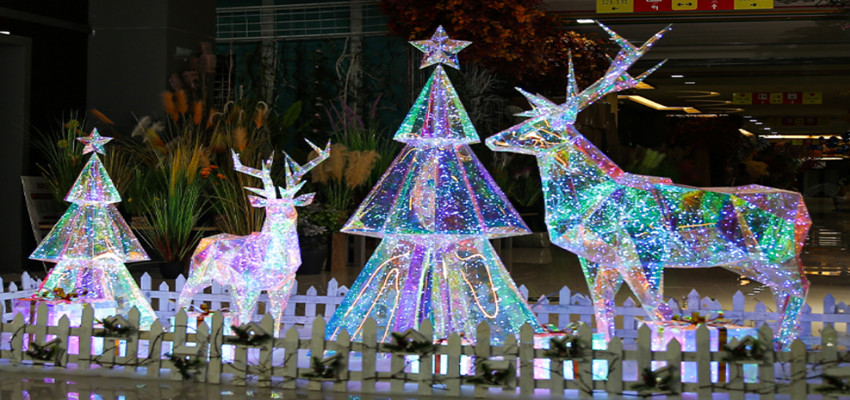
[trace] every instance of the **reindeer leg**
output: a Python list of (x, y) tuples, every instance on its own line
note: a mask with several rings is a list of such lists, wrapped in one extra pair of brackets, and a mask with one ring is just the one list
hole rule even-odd
[(194, 257), (191, 265), (189, 276), (182, 289), (178, 298), (177, 305), (178, 310), (189, 306), (194, 296), (208, 286), (210, 286), (210, 280), (206, 273), (208, 267), (203, 263), (196, 265)]
[(652, 263), (642, 264), (633, 243), (629, 237), (619, 239), (620, 247), (618, 251), (618, 259), (620, 263), (617, 267), (622, 275), (623, 279), (637, 297), (649, 318), (654, 321), (668, 321), (672, 319), (673, 313), (663, 299), (663, 265), (659, 263)]
[(777, 350), (786, 350), (799, 335), (799, 314), (805, 302), (809, 283), (803, 274), (801, 261), (797, 258), (792, 258), (778, 265), (766, 264), (758, 264), (757, 268), (763, 278), (762, 282), (771, 288), (779, 316), (777, 323), (777, 328), (774, 335), (774, 345)]
[[(622, 277), (616, 269), (610, 266), (589, 261), (582, 257), (578, 257), (588, 285), (596, 317), (596, 321), (597, 331), (605, 335), (606, 342), (616, 335), (616, 330), (614, 322), (615, 310), (615, 294), (619, 289), (623, 281)], [(560, 299), (563, 302), (569, 299)]]
[(258, 289), (247, 289), (243, 287), (238, 287), (232, 286), (232, 291), (233, 303), (236, 309), (236, 313), (232, 317), (236, 319), (233, 323), (235, 325), (242, 325), (252, 321), (252, 313), (256, 304), (261, 291)]
[(274, 336), (278, 336), (280, 331), (281, 321), (283, 312), (288, 302), (294, 282), (294, 276), (285, 282), (282, 288), (268, 292), (269, 302), (269, 312), (272, 316), (274, 320)]

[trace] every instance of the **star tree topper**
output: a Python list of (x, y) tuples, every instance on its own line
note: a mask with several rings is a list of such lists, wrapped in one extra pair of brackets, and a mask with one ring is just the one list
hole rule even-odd
[(424, 53), (423, 59), (419, 69), (425, 68), (431, 65), (441, 63), (459, 70), (457, 53), (472, 43), (470, 41), (452, 40), (446, 34), (442, 26), (438, 26), (438, 28), (429, 40), (411, 41), (409, 43)]
[(76, 139), (85, 144), (83, 151), (83, 155), (93, 151), (97, 153), (105, 155), (104, 144), (108, 142), (113, 139), (110, 137), (105, 137), (101, 136), (95, 127), (90, 135), (91, 136), (78, 138)]

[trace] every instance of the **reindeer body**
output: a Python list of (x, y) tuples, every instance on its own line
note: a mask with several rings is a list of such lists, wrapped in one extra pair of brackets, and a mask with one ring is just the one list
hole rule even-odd
[(542, 181), (546, 210), (546, 224), (553, 243), (578, 255), (594, 302), (598, 330), (609, 338), (614, 335), (614, 296), (624, 280), (638, 298), (651, 320), (669, 321), (673, 314), (663, 299), (663, 269), (721, 266), (769, 286), (774, 294), (780, 316), (777, 340), (779, 346), (787, 346), (796, 336), (798, 314), (804, 303), (808, 285), (799, 258), (811, 221), (800, 193), (753, 185), (725, 188), (699, 188), (674, 184), (668, 179), (626, 173), (577, 131), (574, 125), (577, 112), (605, 94), (634, 86), (649, 73), (634, 79), (625, 70), (658, 39), (663, 31), (638, 49), (603, 26), (623, 48), (604, 77), (580, 93), (576, 89), (571, 66), (567, 101), (560, 106), (538, 96), (525, 93), (536, 109), (524, 114), (533, 118), (488, 138), (487, 145), (494, 150), (536, 155)]
[(253, 309), (261, 292), (265, 289), (269, 298), (269, 312), (275, 319), (275, 333), (279, 330), (281, 316), (290, 296), (296, 272), (301, 263), (300, 250), (296, 227), (297, 215), (295, 207), (310, 204), (313, 194), (293, 198), (304, 183), (297, 183), (307, 171), (329, 156), (329, 148), (321, 150), (313, 146), (320, 155), (303, 169), (287, 157), (287, 189), (280, 188), (280, 198), (270, 178), (271, 158), (265, 162), (262, 171), (242, 166), (234, 152), (235, 170), (262, 178), (265, 186), (264, 190), (247, 188), (265, 197), (251, 196), (252, 206), (266, 208), (266, 217), (261, 232), (255, 232), (245, 236), (240, 236), (224, 233), (202, 239), (192, 256), (189, 275), (178, 299), (178, 307), (187, 307), (194, 296), (214, 281), (231, 289), (234, 312), (232, 323), (238, 325), (250, 322)]

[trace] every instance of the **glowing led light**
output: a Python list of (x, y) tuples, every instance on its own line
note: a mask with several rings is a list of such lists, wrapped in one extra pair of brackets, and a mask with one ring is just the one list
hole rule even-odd
[(273, 156), (263, 162), (261, 170), (244, 166), (234, 151), (233, 156), (234, 170), (261, 179), (264, 188), (245, 188), (259, 196), (249, 196), (252, 206), (266, 208), (265, 221), (261, 231), (245, 236), (240, 236), (224, 233), (202, 239), (192, 256), (189, 276), (178, 298), (178, 307), (187, 307), (194, 296), (215, 281), (224, 286), (229, 286), (234, 299), (233, 306), (235, 312), (232, 316), (235, 326), (250, 322), (253, 309), (261, 292), (265, 289), (269, 298), (269, 312), (275, 320), (274, 333), (279, 331), (281, 315), (287, 304), (294, 282), (295, 274), (301, 263), (300, 248), (296, 229), (297, 213), (294, 207), (309, 205), (312, 201), (314, 193), (294, 197), (304, 184), (301, 179), (308, 171), (330, 156), (330, 144), (323, 150), (308, 142), (320, 156), (301, 167), (286, 155), (286, 188), (276, 187), (271, 176)]
[(528, 120), (486, 139), (490, 149), (536, 155), (545, 195), (547, 225), (552, 242), (578, 255), (594, 302), (598, 330), (609, 338), (614, 335), (614, 295), (624, 281), (636, 295), (651, 321), (669, 321), (673, 315), (662, 296), (663, 269), (667, 267), (692, 268), (721, 266), (767, 285), (773, 291), (780, 317), (776, 338), (780, 346), (787, 347), (797, 335), (799, 314), (809, 288), (799, 258), (811, 221), (800, 193), (754, 185), (705, 189), (673, 184), (669, 178), (636, 175), (625, 172), (577, 131), (573, 124), (578, 111), (606, 95), (630, 87), (634, 81), (626, 71), (665, 31), (660, 32), (640, 47), (635, 47), (608, 28), (602, 26), (622, 48), (604, 77), (580, 92), (575, 88), (573, 68), (570, 64), (568, 93), (565, 104), (557, 105), (537, 95), (527, 96), (533, 108)]
[[(97, 155), (104, 152), (103, 145), (112, 138), (101, 137), (95, 128), (89, 137), (77, 138), (85, 144), (83, 154), (94, 152), (64, 200), (73, 203), (31, 255), (31, 259), (58, 263), (50, 272), (39, 288), (38, 293), (50, 295), (56, 291), (78, 295), (67, 302), (78, 304), (89, 303), (95, 310), (95, 317), (104, 318), (117, 311), (126, 317), (133, 306), (139, 309), (141, 327), (147, 327), (156, 319), (156, 315), (123, 263), (148, 260), (149, 258), (114, 204), (120, 202), (121, 198)], [(80, 315), (72, 311), (69, 315)]]
[[(343, 328), (356, 340), (361, 340), (366, 317), (372, 317), (378, 324), (378, 341), (391, 340), (389, 333), (417, 329), (425, 319), (432, 323), (435, 338), (444, 338), (454, 332), (462, 333), (465, 340), (475, 340), (477, 325), (484, 321), (490, 325), (492, 342), (500, 343), (509, 335), (517, 335), (524, 324), (540, 328), (526, 301), (519, 292), (488, 239), (526, 234), (528, 229), (469, 147), (470, 143), (479, 142), (479, 138), (442, 65), (438, 65), (394, 137), (407, 145), (343, 228), (343, 232), (366, 235), (383, 239), (327, 325), (326, 335), (333, 340)], [(424, 52), (423, 65), (436, 62), (450, 65), (457, 60), (433, 59), (445, 43), (469, 43), (447, 39), (441, 27), (435, 35), (440, 40), (413, 42)]]

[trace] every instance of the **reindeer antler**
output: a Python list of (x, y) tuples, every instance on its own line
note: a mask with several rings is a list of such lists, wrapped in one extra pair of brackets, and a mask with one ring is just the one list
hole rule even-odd
[(258, 188), (246, 187), (244, 188), (268, 199), (273, 199), (277, 197), (277, 195), (274, 183), (271, 177), (271, 166), (273, 162), (274, 155), (273, 154), (266, 160), (262, 160), (262, 170), (257, 169), (245, 166), (241, 163), (239, 156), (235, 151), (231, 150), (234, 167), (234, 170), (255, 177), (260, 178), (263, 183), (263, 189)]
[(298, 164), (286, 154), (286, 180), (287, 190), (291, 190), (301, 179), (308, 172), (330, 156), (331, 144), (329, 140), (325, 149), (321, 149), (310, 141), (306, 139), (305, 140), (319, 156), (302, 166)]
[(648, 49), (668, 31), (672, 29), (672, 25), (669, 25), (654, 35), (638, 48), (603, 24), (596, 23), (611, 36), (611, 40), (617, 43), (621, 48), (616, 57), (612, 59), (609, 67), (604, 76), (577, 94), (575, 82), (575, 76), (572, 61), (570, 56), (569, 73), (568, 96), (576, 96), (578, 110), (583, 109), (605, 95), (622, 90), (633, 87), (662, 65), (664, 61), (634, 79), (626, 72)]

